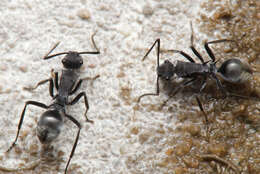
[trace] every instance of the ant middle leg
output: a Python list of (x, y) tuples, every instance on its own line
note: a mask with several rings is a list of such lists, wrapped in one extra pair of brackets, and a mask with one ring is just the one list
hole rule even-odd
[(17, 141), (19, 134), (21, 128), (23, 123), (25, 112), (28, 105), (32, 105), (46, 109), (48, 109), (48, 106), (42, 103), (35, 101), (27, 101), (25, 104), (24, 108), (20, 117), (20, 120), (18, 126), (16, 137), (12, 144), (7, 151), (8, 152), (14, 147)]
[(82, 92), (78, 94), (72, 101), (67, 104), (69, 105), (73, 105), (78, 102), (81, 97), (84, 97), (84, 100), (86, 109), (85, 114), (84, 113), (87, 122), (94, 123), (93, 121), (88, 119), (87, 114), (87, 113), (89, 109), (88, 99), (86, 93), (84, 92)]
[(192, 24), (192, 22), (190, 22), (191, 32), (191, 38), (190, 39), (191, 43), (190, 47), (194, 54), (198, 57), (202, 64), (205, 64), (208, 62), (205, 63), (204, 60), (199, 52), (195, 49), (194, 44), (194, 34)]

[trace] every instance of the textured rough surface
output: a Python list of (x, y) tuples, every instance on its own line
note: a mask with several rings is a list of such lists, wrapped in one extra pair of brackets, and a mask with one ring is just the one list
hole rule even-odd
[[(94, 121), (93, 125), (85, 122), (84, 115), (85, 110), (83, 100), (73, 106), (68, 108), (67, 112), (83, 124), (80, 139), (69, 169), (69, 174), (97, 174), (120, 173), (124, 174), (155, 173), (161, 174), (168, 173), (212, 173), (220, 171), (235, 173), (236, 171), (217, 161), (212, 162), (204, 161), (202, 154), (212, 154), (231, 162), (244, 173), (259, 173), (260, 144), (259, 125), (259, 104), (253, 101), (247, 101), (230, 99), (226, 100), (218, 99), (214, 82), (211, 88), (207, 88), (202, 100), (210, 122), (210, 136), (206, 137), (206, 128), (203, 115), (199, 111), (192, 90), (188, 90), (175, 96), (163, 109), (159, 106), (168, 98), (162, 84), (160, 97), (146, 97), (137, 105), (137, 97), (147, 92), (155, 91), (156, 69), (155, 50), (143, 63), (141, 60), (147, 50), (157, 38), (161, 38), (161, 48), (166, 49), (179, 49), (191, 54), (189, 49), (191, 28), (189, 24), (192, 20), (195, 36), (196, 49), (203, 50), (203, 41), (216, 39), (229, 36), (217, 31), (210, 33), (203, 28), (204, 20), (211, 21), (200, 13), (215, 13), (206, 2), (202, 0), (186, 1), (160, 0), (142, 1), (120, 1), (116, 0), (102, 1), (73, 0), (59, 1), (18, 1), (0, 0), (0, 48), (1, 52), (0, 75), (0, 174), (5, 173), (4, 169), (30, 169), (11, 172), (26, 174), (36, 173), (49, 174), (63, 173), (76, 135), (77, 128), (69, 120), (65, 121), (63, 132), (50, 147), (44, 148), (37, 139), (35, 131), (37, 121), (43, 110), (35, 107), (28, 107), (23, 125), (17, 145), (11, 152), (5, 153), (15, 137), (20, 114), (26, 101), (31, 100), (40, 101), (48, 105), (52, 102), (48, 92), (48, 86), (44, 85), (32, 92), (27, 91), (22, 88), (34, 85), (39, 81), (50, 77), (52, 69), (61, 70), (61, 57), (45, 61), (41, 59), (57, 41), (62, 42), (54, 52), (69, 51), (89, 51), (94, 50), (89, 37), (96, 31), (95, 41), (101, 52), (101, 55), (84, 55), (84, 66), (81, 70), (81, 77), (93, 77), (99, 74), (99, 78), (94, 81), (84, 81), (80, 91), (87, 91), (90, 108), (87, 116)], [(165, 54), (160, 57), (184, 60), (180, 55)], [(251, 83), (253, 90), (258, 91), (259, 79), (254, 76), (255, 80)], [(215, 20), (223, 18), (222, 14), (218, 12), (213, 16)], [(225, 54), (222, 50), (227, 48), (220, 44), (217, 53)], [(214, 1), (207, 1), (211, 3), (214, 7)], [(230, 14), (226, 11), (224, 17)], [(199, 33), (199, 25), (202, 29)]]

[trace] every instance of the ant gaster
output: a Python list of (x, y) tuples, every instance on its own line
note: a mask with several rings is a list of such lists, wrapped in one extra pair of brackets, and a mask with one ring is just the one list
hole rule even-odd
[[(226, 90), (217, 76), (222, 77), (226, 81), (233, 83), (239, 83), (245, 81), (247, 76), (252, 73), (251, 69), (246, 65), (242, 63), (239, 59), (232, 58), (227, 60), (218, 68), (216, 66), (217, 61), (212, 51), (208, 45), (217, 43), (226, 42), (236, 42), (232, 40), (224, 39), (207, 42), (204, 44), (204, 48), (211, 59), (211, 61), (205, 61), (199, 52), (195, 48), (193, 44), (193, 32), (192, 30), (191, 38), (191, 44), (190, 48), (200, 61), (202, 63), (196, 63), (193, 58), (186, 53), (182, 51), (178, 50), (165, 50), (168, 51), (178, 53), (185, 57), (189, 62), (181, 61), (177, 61), (173, 63), (166, 59), (163, 64), (159, 65), (160, 45), (160, 39), (157, 39), (152, 46), (145, 55), (142, 60), (144, 60), (152, 50), (157, 43), (157, 72), (156, 89), (156, 93), (146, 93), (142, 95), (137, 99), (139, 103), (142, 97), (151, 95), (155, 96), (159, 96), (159, 77), (165, 80), (169, 80), (175, 75), (184, 79), (179, 86), (173, 89), (170, 93), (170, 97), (174, 96), (177, 93), (183, 88), (191, 85), (195, 82), (202, 79), (201, 87), (199, 88), (199, 92), (202, 92), (206, 85), (207, 78), (210, 78), (215, 80), (218, 88), (222, 91), (225, 96), (233, 96), (242, 98), (249, 99), (250, 97), (243, 96), (236, 94), (231, 93)], [(192, 29), (192, 23), (190, 28)], [(168, 99), (164, 104), (169, 100)]]
[[(14, 141), (8, 150), (9, 151), (14, 147), (18, 138), (19, 134), (24, 118), (26, 109), (28, 105), (33, 105), (47, 110), (41, 115), (39, 120), (37, 124), (36, 133), (41, 143), (46, 144), (51, 142), (57, 138), (60, 133), (64, 121), (64, 117), (68, 118), (71, 121), (78, 127), (78, 132), (67, 163), (64, 174), (66, 174), (69, 165), (72, 158), (77, 145), (80, 133), (81, 128), (81, 124), (72, 116), (66, 113), (66, 105), (73, 105), (78, 102), (80, 98), (84, 97), (85, 105), (86, 109), (85, 114), (86, 120), (90, 122), (94, 122), (87, 118), (87, 112), (89, 108), (88, 100), (85, 92), (79, 93), (74, 99), (70, 101), (68, 100), (69, 96), (75, 93), (79, 88), (81, 84), (83, 79), (79, 79), (77, 71), (83, 64), (83, 59), (80, 54), (100, 54), (100, 53), (94, 41), (94, 33), (91, 38), (94, 46), (97, 51), (89, 52), (78, 52), (72, 51), (49, 55), (57, 46), (58, 44), (55, 45), (47, 55), (43, 58), (44, 60), (53, 58), (54, 57), (62, 55), (66, 55), (62, 60), (64, 68), (61, 76), (59, 81), (58, 76), (58, 72), (54, 72), (54, 77), (41, 81), (33, 88), (26, 88), (29, 89), (34, 89), (43, 84), (49, 81), (49, 94), (54, 100), (51, 105), (46, 105), (43, 103), (35, 101), (27, 101), (21, 114), (17, 132), (16, 137)], [(53, 91), (54, 85), (58, 94), (54, 95)]]

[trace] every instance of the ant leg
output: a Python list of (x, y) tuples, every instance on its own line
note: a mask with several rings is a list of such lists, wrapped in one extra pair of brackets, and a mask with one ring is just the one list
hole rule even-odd
[(195, 80), (196, 82), (197, 78), (193, 78), (190, 80), (182, 82), (179, 86), (171, 91), (168, 99), (166, 101), (165, 100), (161, 106), (162, 107), (166, 105), (169, 100), (181, 90), (185, 87), (192, 85), (194, 82)]
[(214, 63), (216, 59), (215, 56), (209, 46), (209, 44), (219, 43), (224, 42), (236, 42), (234, 40), (222, 39), (221, 40), (217, 40), (208, 42), (205, 43), (204, 46), (208, 54), (212, 60)]
[(92, 80), (93, 81), (100, 77), (100, 75), (96, 75), (95, 77), (85, 77), (81, 79), (83, 80)]
[(70, 154), (69, 159), (66, 165), (65, 172), (65, 174), (67, 173), (67, 170), (71, 160), (74, 154), (79, 138), (81, 127), (81, 125), (76, 119), (69, 115), (65, 114), (65, 116), (75, 124), (78, 128), (78, 130), (76, 138), (74, 142), (74, 144), (72, 148), (72, 150)]
[(215, 74), (212, 74), (212, 76), (215, 80), (218, 88), (218, 90), (219, 88), (224, 95), (224, 97), (225, 99), (228, 95), (228, 91), (224, 89), (224, 88), (221, 82)]
[(184, 59), (185, 58), (189, 61), (193, 63), (195, 63), (195, 62), (191, 56), (190, 56), (186, 53), (182, 51), (178, 50), (170, 49), (172, 50), (164, 50), (161, 52), (173, 52), (181, 54), (183, 57), (184, 55)]
[[(49, 93), (51, 97), (54, 97), (53, 91), (54, 85), (53, 78), (52, 80), (53, 77), (50, 78), (45, 80), (43, 80), (37, 83), (37, 85), (33, 87), (24, 87), (23, 89), (31, 91), (31, 90), (35, 90), (37, 88), (41, 85), (45, 84), (45, 83), (49, 82)], [(54, 78), (55, 83), (55, 87), (58, 91), (58, 74), (57, 72), (53, 72), (53, 68), (51, 72), (51, 73)]]
[(99, 73), (98, 75), (97, 75), (93, 77), (86, 77), (82, 78), (82, 80), (86, 80), (91, 81), (91, 85), (93, 85), (93, 83), (96, 79), (100, 77)]
[(26, 109), (28, 105), (32, 105), (40, 107), (46, 109), (48, 108), (48, 106), (42, 103), (34, 101), (27, 101), (25, 104), (24, 108), (20, 117), (20, 121), (19, 121), (17, 133), (16, 137), (14, 141), (10, 147), (7, 151), (8, 152), (14, 147), (17, 141), (21, 127), (23, 122)]
[(33, 87), (23, 87), (23, 89), (28, 90), (34, 90), (39, 87), (39, 86), (44, 84), (48, 82), (51, 84), (51, 82), (53, 87), (53, 83), (52, 78), (48, 78), (50, 79), (46, 79), (39, 82)]
[(190, 46), (190, 47), (195, 55), (198, 57), (202, 64), (206, 64), (208, 62), (204, 62), (203, 58), (202, 57), (198, 51), (197, 51), (193, 45)]
[[(69, 95), (71, 95), (75, 93), (80, 87), (82, 83), (83, 80), (81, 78), (77, 83), (75, 87), (73, 88), (75, 89), (71, 89), (69, 93)], [(74, 86), (74, 85), (73, 84), (73, 86)]]
[(96, 77), (86, 77), (79, 80), (76, 85), (72, 85), (75, 86), (73, 90), (72, 88), (69, 94), (70, 95), (74, 94), (80, 87), (82, 83), (83, 80), (93, 80), (91, 81), (95, 80), (101, 76), (99, 75), (94, 76)]
[(213, 74), (213, 78), (216, 80), (217, 86), (222, 92), (224, 94), (224, 98), (229, 97), (237, 97), (243, 99), (249, 100), (253, 100), (260, 101), (260, 98), (252, 97), (245, 96), (241, 95), (228, 92), (223, 86), (219, 79), (214, 75)]
[(58, 79), (58, 72), (54, 72), (54, 80), (55, 84), (54, 82), (56, 90), (60, 89), (59, 88)]
[(208, 119), (207, 114), (206, 114), (202, 105), (202, 104), (197, 96), (196, 95), (196, 99), (199, 107), (205, 118), (206, 125), (207, 131), (208, 133)]
[(193, 84), (196, 79), (197, 81), (197, 78), (192, 78), (191, 80), (185, 81), (180, 84), (180, 86), (175, 89), (173, 89), (170, 93), (170, 97), (172, 97), (178, 93), (179, 91), (180, 90), (184, 88), (185, 87), (189, 86)]
[(205, 63), (200, 53), (195, 49), (194, 44), (194, 38), (193, 31), (192, 22), (190, 22), (191, 32), (191, 36), (190, 40), (191, 38), (191, 43), (190, 47), (194, 54), (198, 57), (202, 64), (206, 64)]
[(205, 76), (203, 79), (201, 87), (199, 92), (201, 93), (204, 89), (206, 86), (207, 77)]
[(87, 114), (89, 107), (88, 100), (85, 92), (82, 92), (78, 94), (72, 101), (67, 104), (69, 105), (73, 105), (78, 102), (81, 97), (84, 97), (85, 104), (86, 110), (84, 116), (85, 114), (86, 120), (87, 122), (94, 123), (93, 121), (88, 119)]

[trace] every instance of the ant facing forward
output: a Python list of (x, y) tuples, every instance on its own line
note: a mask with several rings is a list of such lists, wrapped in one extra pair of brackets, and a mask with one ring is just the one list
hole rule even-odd
[[(79, 76), (77, 72), (83, 64), (83, 59), (80, 54), (100, 54), (99, 50), (96, 45), (94, 41), (94, 33), (91, 38), (94, 46), (97, 51), (89, 52), (80, 52), (72, 51), (49, 55), (57, 46), (58, 44), (55, 45), (47, 55), (43, 58), (44, 60), (52, 58), (61, 55), (67, 55), (62, 59), (62, 63), (64, 67), (60, 79), (58, 77), (58, 72), (54, 72), (54, 77), (41, 81), (33, 88), (26, 88), (30, 90), (37, 88), (40, 85), (49, 82), (49, 94), (54, 100), (51, 105), (46, 105), (43, 103), (35, 101), (27, 101), (21, 114), (17, 132), (15, 140), (7, 151), (10, 151), (15, 145), (17, 141), (19, 134), (24, 118), (26, 109), (28, 105), (33, 105), (41, 108), (48, 109), (41, 115), (37, 125), (36, 132), (39, 139), (42, 144), (46, 144), (50, 143), (56, 139), (60, 133), (64, 122), (64, 117), (68, 118), (71, 121), (78, 127), (78, 132), (67, 163), (64, 174), (66, 174), (67, 170), (76, 148), (78, 141), (80, 133), (81, 128), (81, 124), (72, 116), (66, 113), (66, 105), (73, 105), (78, 102), (80, 98), (84, 97), (85, 105), (86, 108), (85, 115), (87, 121), (93, 123), (93, 121), (89, 120), (86, 114), (89, 108), (88, 100), (85, 92), (80, 92), (73, 100), (69, 101), (68, 98), (78, 90), (83, 80), (84, 79), (79, 79)], [(54, 85), (58, 93), (55, 96), (53, 91)]]

